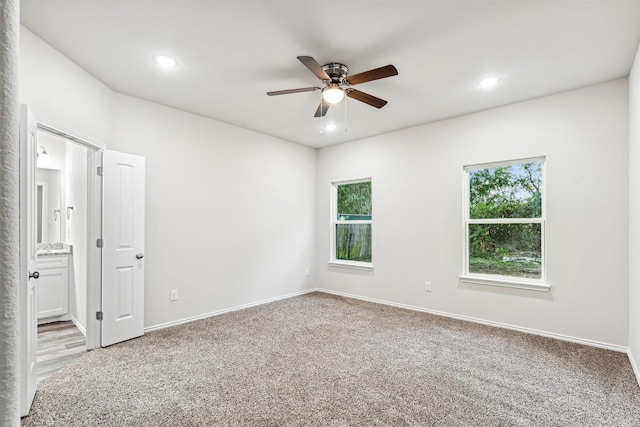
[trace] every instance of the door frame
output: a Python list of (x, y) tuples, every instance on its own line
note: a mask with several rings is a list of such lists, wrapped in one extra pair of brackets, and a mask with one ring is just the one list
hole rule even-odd
[(87, 137), (35, 114), (38, 129), (64, 138), (84, 146), (88, 149), (87, 218), (88, 229), (87, 234), (87, 263), (86, 312), (86, 342), (87, 350), (101, 347), (101, 329), (99, 320), (97, 320), (96, 313), (102, 310), (102, 255), (101, 250), (97, 245), (97, 240), (101, 238), (103, 229), (102, 218), (103, 192), (102, 176), (98, 176), (98, 167), (102, 167), (102, 156), (105, 146)]

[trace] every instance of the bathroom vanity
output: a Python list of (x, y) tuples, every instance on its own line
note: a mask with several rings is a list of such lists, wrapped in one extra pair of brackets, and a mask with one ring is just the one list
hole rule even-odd
[(59, 243), (51, 243), (49, 244), (39, 244), (37, 252), (37, 268), (40, 275), (38, 281), (38, 311), (37, 315), (39, 324), (69, 319), (69, 284), (72, 250), (72, 246), (67, 244)]

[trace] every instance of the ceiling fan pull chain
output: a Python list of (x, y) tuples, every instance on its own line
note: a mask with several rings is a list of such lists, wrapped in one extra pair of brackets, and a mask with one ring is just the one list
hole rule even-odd
[(320, 102), (320, 134), (323, 134), (323, 116), (324, 118), (323, 103), (322, 93), (321, 91)]
[(344, 132), (347, 132), (348, 128), (347, 127), (347, 98), (349, 97), (345, 97), (344, 100)]

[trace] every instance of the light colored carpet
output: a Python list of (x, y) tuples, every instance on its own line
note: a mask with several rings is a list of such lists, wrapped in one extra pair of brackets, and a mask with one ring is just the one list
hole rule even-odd
[(640, 426), (640, 392), (626, 354), (320, 293), (314, 293), (149, 333), (140, 338), (89, 353), (40, 384), (30, 415), (22, 420), (22, 426), (466, 426)]

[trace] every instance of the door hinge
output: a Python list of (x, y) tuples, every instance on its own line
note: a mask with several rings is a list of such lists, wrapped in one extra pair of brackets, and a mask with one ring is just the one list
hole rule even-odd
[(102, 166), (98, 166), (97, 169), (97, 175), (99, 176), (103, 176), (104, 172), (104, 170)]
[(97, 238), (96, 244), (97, 248), (104, 248), (104, 239), (100, 238), (98, 240)]
[(101, 321), (103, 320), (103, 313), (102, 311), (98, 311), (97, 313), (96, 311), (96, 320)]

